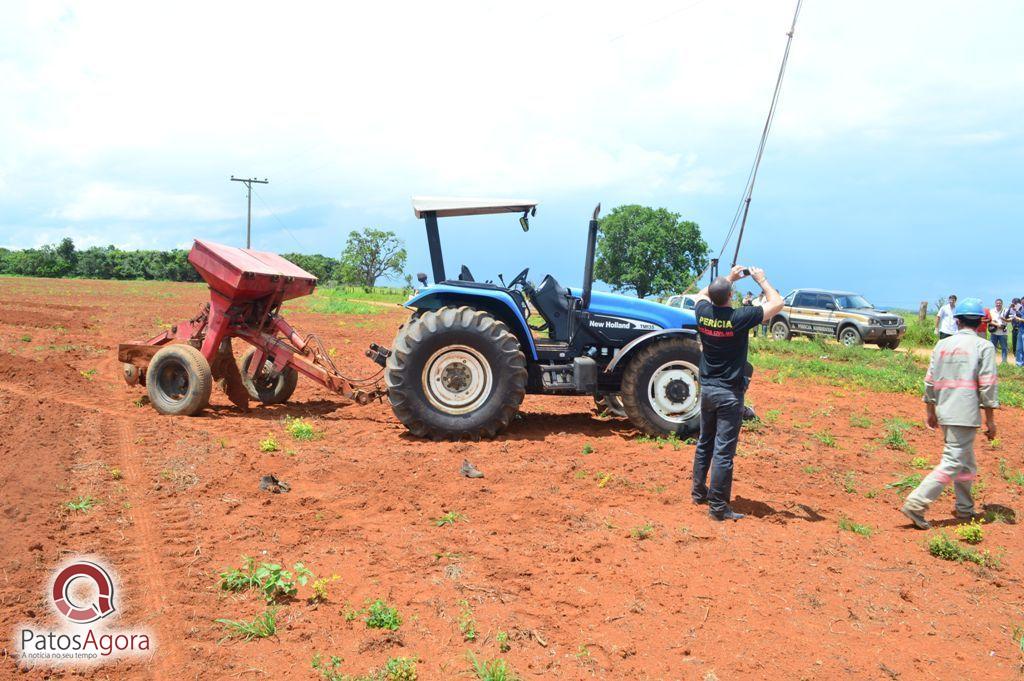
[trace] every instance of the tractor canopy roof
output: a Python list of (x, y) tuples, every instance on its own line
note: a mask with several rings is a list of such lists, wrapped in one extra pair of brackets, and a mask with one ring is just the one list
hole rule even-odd
[(435, 197), (414, 197), (412, 200), (415, 216), (421, 218), (428, 213), (433, 213), (438, 217), (446, 217), (508, 213), (531, 211), (538, 205), (538, 201), (509, 199), (467, 198)]

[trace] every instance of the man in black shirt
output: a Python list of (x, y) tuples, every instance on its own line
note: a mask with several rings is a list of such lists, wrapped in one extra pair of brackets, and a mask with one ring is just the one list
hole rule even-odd
[[(733, 465), (743, 413), (749, 330), (769, 320), (781, 311), (784, 300), (767, 281), (762, 269), (735, 266), (728, 276), (719, 277), (698, 294), (694, 311), (702, 344), (700, 368), (701, 403), (701, 431), (694, 459), (692, 497), (695, 504), (709, 504), (709, 514), (713, 520), (737, 520), (743, 516), (730, 508)], [(732, 283), (749, 275), (764, 291), (764, 304), (732, 308)], [(710, 469), (710, 489), (707, 483)]]

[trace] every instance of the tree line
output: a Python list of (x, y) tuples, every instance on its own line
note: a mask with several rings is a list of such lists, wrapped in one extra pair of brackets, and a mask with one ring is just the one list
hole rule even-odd
[[(188, 251), (182, 249), (160, 250), (121, 250), (114, 246), (96, 247), (80, 250), (76, 248), (72, 239), (66, 236), (59, 244), (19, 250), (0, 248), (0, 274), (54, 278), (77, 278), (131, 280), (162, 280), (180, 282), (198, 282), (202, 279), (188, 261)], [(373, 287), (379, 278), (401, 276), (406, 260), (406, 249), (394, 232), (370, 229), (351, 232), (341, 256), (337, 258), (316, 254), (284, 253), (283, 257), (315, 276), (322, 282)]]

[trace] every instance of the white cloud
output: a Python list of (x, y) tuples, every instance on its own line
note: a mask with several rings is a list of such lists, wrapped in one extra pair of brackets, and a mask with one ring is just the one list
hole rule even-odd
[(74, 198), (56, 211), (55, 216), (70, 221), (117, 220), (152, 220), (156, 221), (187, 220), (211, 221), (228, 219), (236, 215), (237, 211), (228, 210), (218, 202), (202, 196), (193, 194), (177, 194), (151, 189), (132, 188), (103, 183), (91, 183), (79, 190)]

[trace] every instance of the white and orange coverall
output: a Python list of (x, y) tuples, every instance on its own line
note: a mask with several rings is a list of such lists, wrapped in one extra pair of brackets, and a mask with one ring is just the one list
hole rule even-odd
[(931, 503), (937, 499), (947, 484), (953, 482), (956, 499), (955, 513), (963, 518), (974, 513), (974, 502), (970, 491), (977, 473), (973, 443), (982, 424), (980, 408), (998, 408), (998, 377), (993, 344), (979, 337), (972, 329), (961, 329), (955, 334), (939, 341), (932, 353), (929, 368), (925, 378), (924, 402), (934, 404), (938, 422), (942, 429), (945, 443), (941, 461), (906, 499), (905, 507), (922, 514)]

